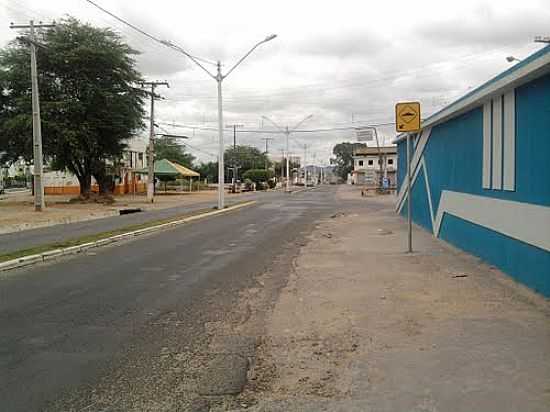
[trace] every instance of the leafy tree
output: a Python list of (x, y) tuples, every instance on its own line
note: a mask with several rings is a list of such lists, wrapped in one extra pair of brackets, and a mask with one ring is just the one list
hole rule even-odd
[(202, 178), (207, 178), (208, 182), (215, 183), (219, 182), (218, 181), (218, 162), (209, 162), (205, 163), (201, 163), (196, 169), (196, 171), (200, 174)]
[(274, 174), (272, 170), (258, 169), (250, 169), (242, 175), (244, 179), (249, 179), (256, 183), (266, 182), (274, 177)]
[(366, 147), (366, 145), (362, 143), (354, 143), (344, 142), (335, 145), (333, 149), (333, 153), (336, 157), (334, 160), (336, 165), (335, 172), (338, 175), (343, 179), (346, 180), (348, 175), (353, 169), (353, 155), (355, 150)]
[(269, 168), (270, 162), (266, 154), (262, 152), (256, 147), (247, 145), (237, 145), (235, 148), (231, 147), (225, 150), (224, 157), (225, 167), (230, 168), (235, 165), (239, 167), (238, 173), (242, 177), (248, 170), (253, 169), (265, 168), (266, 163)]
[(184, 146), (177, 144), (176, 139), (171, 137), (161, 137), (154, 140), (154, 151), (156, 159), (166, 159), (180, 164), (187, 167), (192, 168), (195, 157), (190, 153), (186, 152)]
[[(79, 179), (81, 196), (89, 197), (92, 176), (96, 179), (103, 194), (112, 187), (112, 178), (108, 166), (116, 163), (125, 147), (125, 141), (142, 127), (144, 92), (135, 86), (141, 81), (141, 76), (135, 67), (134, 55), (138, 53), (124, 43), (119, 35), (112, 30), (96, 28), (72, 18), (65, 18), (55, 28), (44, 31), (39, 40), (45, 46), (38, 49), (38, 71), (41, 106), (44, 154), (50, 161), (50, 167), (59, 170), (68, 170)], [(29, 49), (24, 40), (19, 39), (10, 43), (0, 54), (0, 152), (4, 152), (0, 161), (13, 161), (21, 156), (28, 160), (32, 159), (32, 124), (30, 62)]]

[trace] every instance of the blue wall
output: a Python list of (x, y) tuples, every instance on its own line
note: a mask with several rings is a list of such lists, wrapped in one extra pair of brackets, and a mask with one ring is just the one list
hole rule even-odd
[[(479, 107), (446, 122), (434, 126), (423, 154), (428, 174), (433, 208), (436, 216), (442, 189), (546, 206), (550, 205), (550, 75), (546, 75), (516, 89), (516, 182), (515, 191), (482, 189), (483, 135), (483, 110)], [(445, 213), (439, 234), (441, 238), (475, 255), (496, 266), (513, 277), (545, 295), (550, 297), (550, 252), (535, 247)], [(413, 220), (428, 230), (432, 229), (424, 177), (421, 169), (412, 190)], [(399, 169), (405, 171), (406, 140), (398, 143)], [(398, 185), (402, 185), (404, 173), (399, 173)], [(401, 214), (407, 213), (405, 201)]]

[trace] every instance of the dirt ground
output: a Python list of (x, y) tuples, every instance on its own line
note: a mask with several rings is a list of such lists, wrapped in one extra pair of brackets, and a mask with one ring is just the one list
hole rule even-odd
[(33, 198), (29, 191), (0, 195), (0, 234), (13, 232), (63, 223), (68, 223), (95, 219), (103, 217), (118, 215), (121, 208), (140, 208), (148, 210), (162, 209), (182, 205), (189, 205), (216, 198), (216, 191), (204, 191), (171, 195), (158, 194), (153, 204), (147, 202), (145, 195), (131, 195), (115, 196), (115, 203), (108, 205), (91, 203), (87, 204), (70, 203), (71, 196), (56, 195), (46, 196), (46, 209), (42, 212), (38, 213), (34, 211)]
[[(364, 198), (364, 207), (343, 208), (343, 213), (320, 222), (295, 260), (289, 280), (267, 321), (266, 329), (249, 374), (250, 379), (241, 397), (244, 405), (253, 404), (252, 411), (546, 411), (550, 410), (550, 303), (474, 257), (450, 247), (419, 228), (415, 229), (415, 253), (406, 255), (406, 222), (393, 212), (393, 196)], [(343, 186), (338, 195), (344, 202), (361, 196), (357, 190)]]

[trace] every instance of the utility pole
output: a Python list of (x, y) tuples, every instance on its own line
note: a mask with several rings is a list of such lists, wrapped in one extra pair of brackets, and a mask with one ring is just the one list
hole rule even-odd
[(232, 193), (236, 193), (236, 186), (237, 174), (237, 170), (240, 166), (237, 166), (237, 161), (236, 157), (237, 153), (236, 146), (236, 128), (240, 128), (245, 126), (241, 124), (233, 124), (231, 125), (227, 125), (225, 126), (233, 129), (233, 153), (234, 155), (231, 169), (232, 169), (233, 173), (232, 188)]
[(42, 140), (40, 110), (38, 82), (36, 51), (36, 47), (37, 43), (35, 33), (35, 28), (50, 28), (55, 27), (55, 23), (47, 24), (40, 22), (36, 26), (33, 20), (30, 20), (29, 25), (10, 25), (10, 29), (30, 29), (30, 35), (29, 39), (31, 59), (31, 77), (32, 99), (32, 113), (33, 135), (33, 165), (34, 163), (33, 173), (34, 177), (33, 182), (35, 211), (41, 211), (45, 209), (43, 178), (43, 159)]
[(265, 170), (269, 169), (268, 168), (268, 142), (271, 140), (273, 140), (273, 138), (265, 137), (261, 139), (265, 141), (265, 153), (266, 157), (265, 162)]
[(304, 186), (307, 187), (308, 176), (307, 167), (307, 153), (308, 145), (306, 144), (303, 145), (304, 149)]
[(155, 135), (154, 126), (155, 128), (154, 119), (154, 101), (156, 96), (155, 93), (155, 88), (158, 86), (165, 86), (169, 88), (168, 82), (164, 81), (152, 81), (148, 82), (143, 82), (141, 87), (149, 86), (151, 87), (150, 94), (151, 99), (150, 116), (150, 136), (148, 150), (148, 167), (147, 190), (147, 201), (153, 204), (154, 200), (154, 187), (155, 183), (154, 178), (154, 141)]

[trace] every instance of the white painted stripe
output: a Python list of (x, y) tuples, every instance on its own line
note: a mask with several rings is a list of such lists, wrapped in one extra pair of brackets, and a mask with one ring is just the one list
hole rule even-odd
[(492, 189), (498, 190), (502, 189), (502, 97), (500, 96), (493, 99), (492, 114)]
[[(412, 187), (414, 185), (414, 181), (418, 173), (418, 166), (425, 147), (428, 141), (431, 134), (431, 128), (421, 130), (421, 134), (415, 149), (412, 150), (413, 152), (411, 167), (413, 177), (413, 181), (411, 183)], [(400, 212), (405, 199), (406, 193), (408, 174), (405, 169), (404, 179), (399, 191), (397, 200), (396, 205), (396, 211)], [(406, 168), (406, 161), (405, 166)]]
[(428, 175), (427, 170), (426, 163), (424, 158), (422, 158), (422, 167), (424, 176), (426, 191), (428, 199), (429, 208), (432, 227), (432, 230), (434, 230), (434, 214), (433, 210), (431, 194)]
[(482, 176), (482, 187), (485, 189), (491, 189), (491, 146), (492, 142), (491, 137), (491, 118), (492, 114), (491, 107), (491, 102), (486, 102), (483, 107), (483, 153)]
[(503, 134), (503, 190), (515, 191), (515, 122), (515, 91), (513, 90), (504, 95), (503, 104), (504, 105), (503, 114), (504, 118), (503, 123), (504, 127)]
[(443, 216), (447, 213), (510, 237), (550, 252), (550, 230), (546, 229), (550, 227), (550, 207), (487, 197), (443, 190), (441, 196), (435, 223), (435, 235), (439, 237)]

